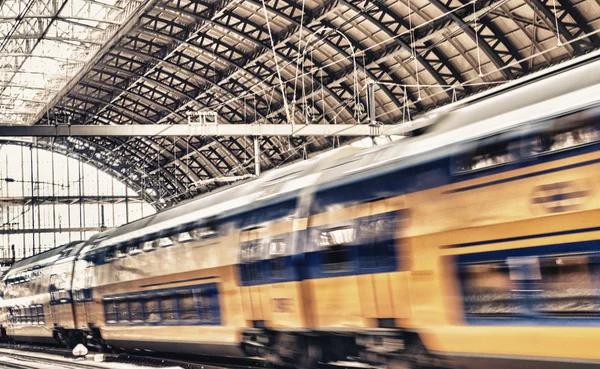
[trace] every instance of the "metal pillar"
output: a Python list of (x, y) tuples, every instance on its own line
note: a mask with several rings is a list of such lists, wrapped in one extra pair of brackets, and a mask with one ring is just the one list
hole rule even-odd
[(260, 169), (261, 171), (260, 164), (260, 147), (259, 140), (258, 136), (254, 136), (254, 156), (255, 172), (255, 176), (260, 176)]
[(367, 84), (367, 90), (366, 88), (367, 94), (367, 107), (368, 119), (370, 124), (375, 124), (376, 122), (375, 105), (375, 99), (374, 90), (375, 84), (371, 81), (370, 80)]
[[(34, 183), (35, 185), (34, 176), (33, 152), (33, 146), (30, 146), (30, 167), (31, 189), (31, 215), (32, 229), (35, 229), (35, 202)], [(32, 255), (36, 255), (35, 248), (36, 243), (35, 240), (36, 236), (35, 233), (32, 233)]]

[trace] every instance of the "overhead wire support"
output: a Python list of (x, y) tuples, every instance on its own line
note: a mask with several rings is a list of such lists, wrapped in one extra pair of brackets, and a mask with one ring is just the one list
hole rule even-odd
[(261, 0), (267, 28), (269, 36), (271, 46), (274, 57), (275, 66), (278, 77), (279, 85), (281, 92), (285, 110), (287, 120), (289, 124), (294, 125), (294, 121), (290, 114), (290, 110), (287, 99), (286, 94), (285, 88), (279, 65), (279, 61), (278, 54), (276, 50), (271, 29), (270, 24), (268, 13), (266, 7), (265, 0)]

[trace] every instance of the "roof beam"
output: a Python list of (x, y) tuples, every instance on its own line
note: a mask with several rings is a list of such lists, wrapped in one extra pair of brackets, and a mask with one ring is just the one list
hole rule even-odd
[(369, 136), (392, 135), (398, 134), (401, 128), (397, 125), (368, 125), (340, 124), (334, 125), (320, 124), (194, 124), (187, 125), (120, 125), (116, 126), (110, 125), (36, 125), (32, 126), (10, 125), (0, 125), (0, 137), (63, 137), (76, 136), (80, 137), (95, 136), (147, 137), (164, 136), (210, 136), (214, 137), (223, 136), (229, 137), (236, 136)]
[(159, 0), (151, 0), (140, 6), (138, 8), (120, 28), (106, 42), (103, 47), (99, 48), (94, 55), (64, 87), (49, 101), (43, 109), (39, 110), (37, 114), (32, 120), (34, 122), (38, 122), (46, 113), (49, 110), (56, 106), (68, 92), (72, 90), (79, 82), (93, 67), (104, 55), (109, 50), (127, 33), (134, 28), (138, 26), (138, 22), (141, 16), (149, 10), (153, 8)]

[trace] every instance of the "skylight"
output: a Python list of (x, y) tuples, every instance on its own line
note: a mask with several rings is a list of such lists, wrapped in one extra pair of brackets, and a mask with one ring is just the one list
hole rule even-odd
[(110, 38), (127, 19), (144, 1), (140, 0), (5, 0), (0, 7), (0, 124), (33, 124), (36, 117), (44, 112), (46, 105), (81, 69)]

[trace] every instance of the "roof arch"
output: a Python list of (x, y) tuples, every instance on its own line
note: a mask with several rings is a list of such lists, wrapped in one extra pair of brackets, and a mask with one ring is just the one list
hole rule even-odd
[[(413, 115), (593, 50), (600, 46), (600, 4), (592, 0), (326, 0), (155, 0), (139, 14), (139, 19), (122, 30), (122, 37), (116, 39), (98, 55), (87, 73), (73, 83), (33, 124), (53, 124), (67, 116), (75, 124), (184, 124), (187, 111), (217, 111), (220, 123), (284, 123), (290, 118), (299, 123), (360, 123), (366, 121), (366, 84), (375, 81), (375, 109), (378, 121), (387, 124), (402, 122), (409, 112)], [(253, 164), (252, 139), (223, 137), (135, 138), (97, 138), (69, 140), (38, 140), (38, 146), (62, 145), (80, 157), (120, 178), (159, 209), (214, 189), (219, 183), (203, 183), (210, 178), (251, 173)], [(334, 146), (337, 142), (328, 137), (292, 138), (261, 137), (261, 165), (267, 170), (302, 158), (307, 153), (321, 151)]]

